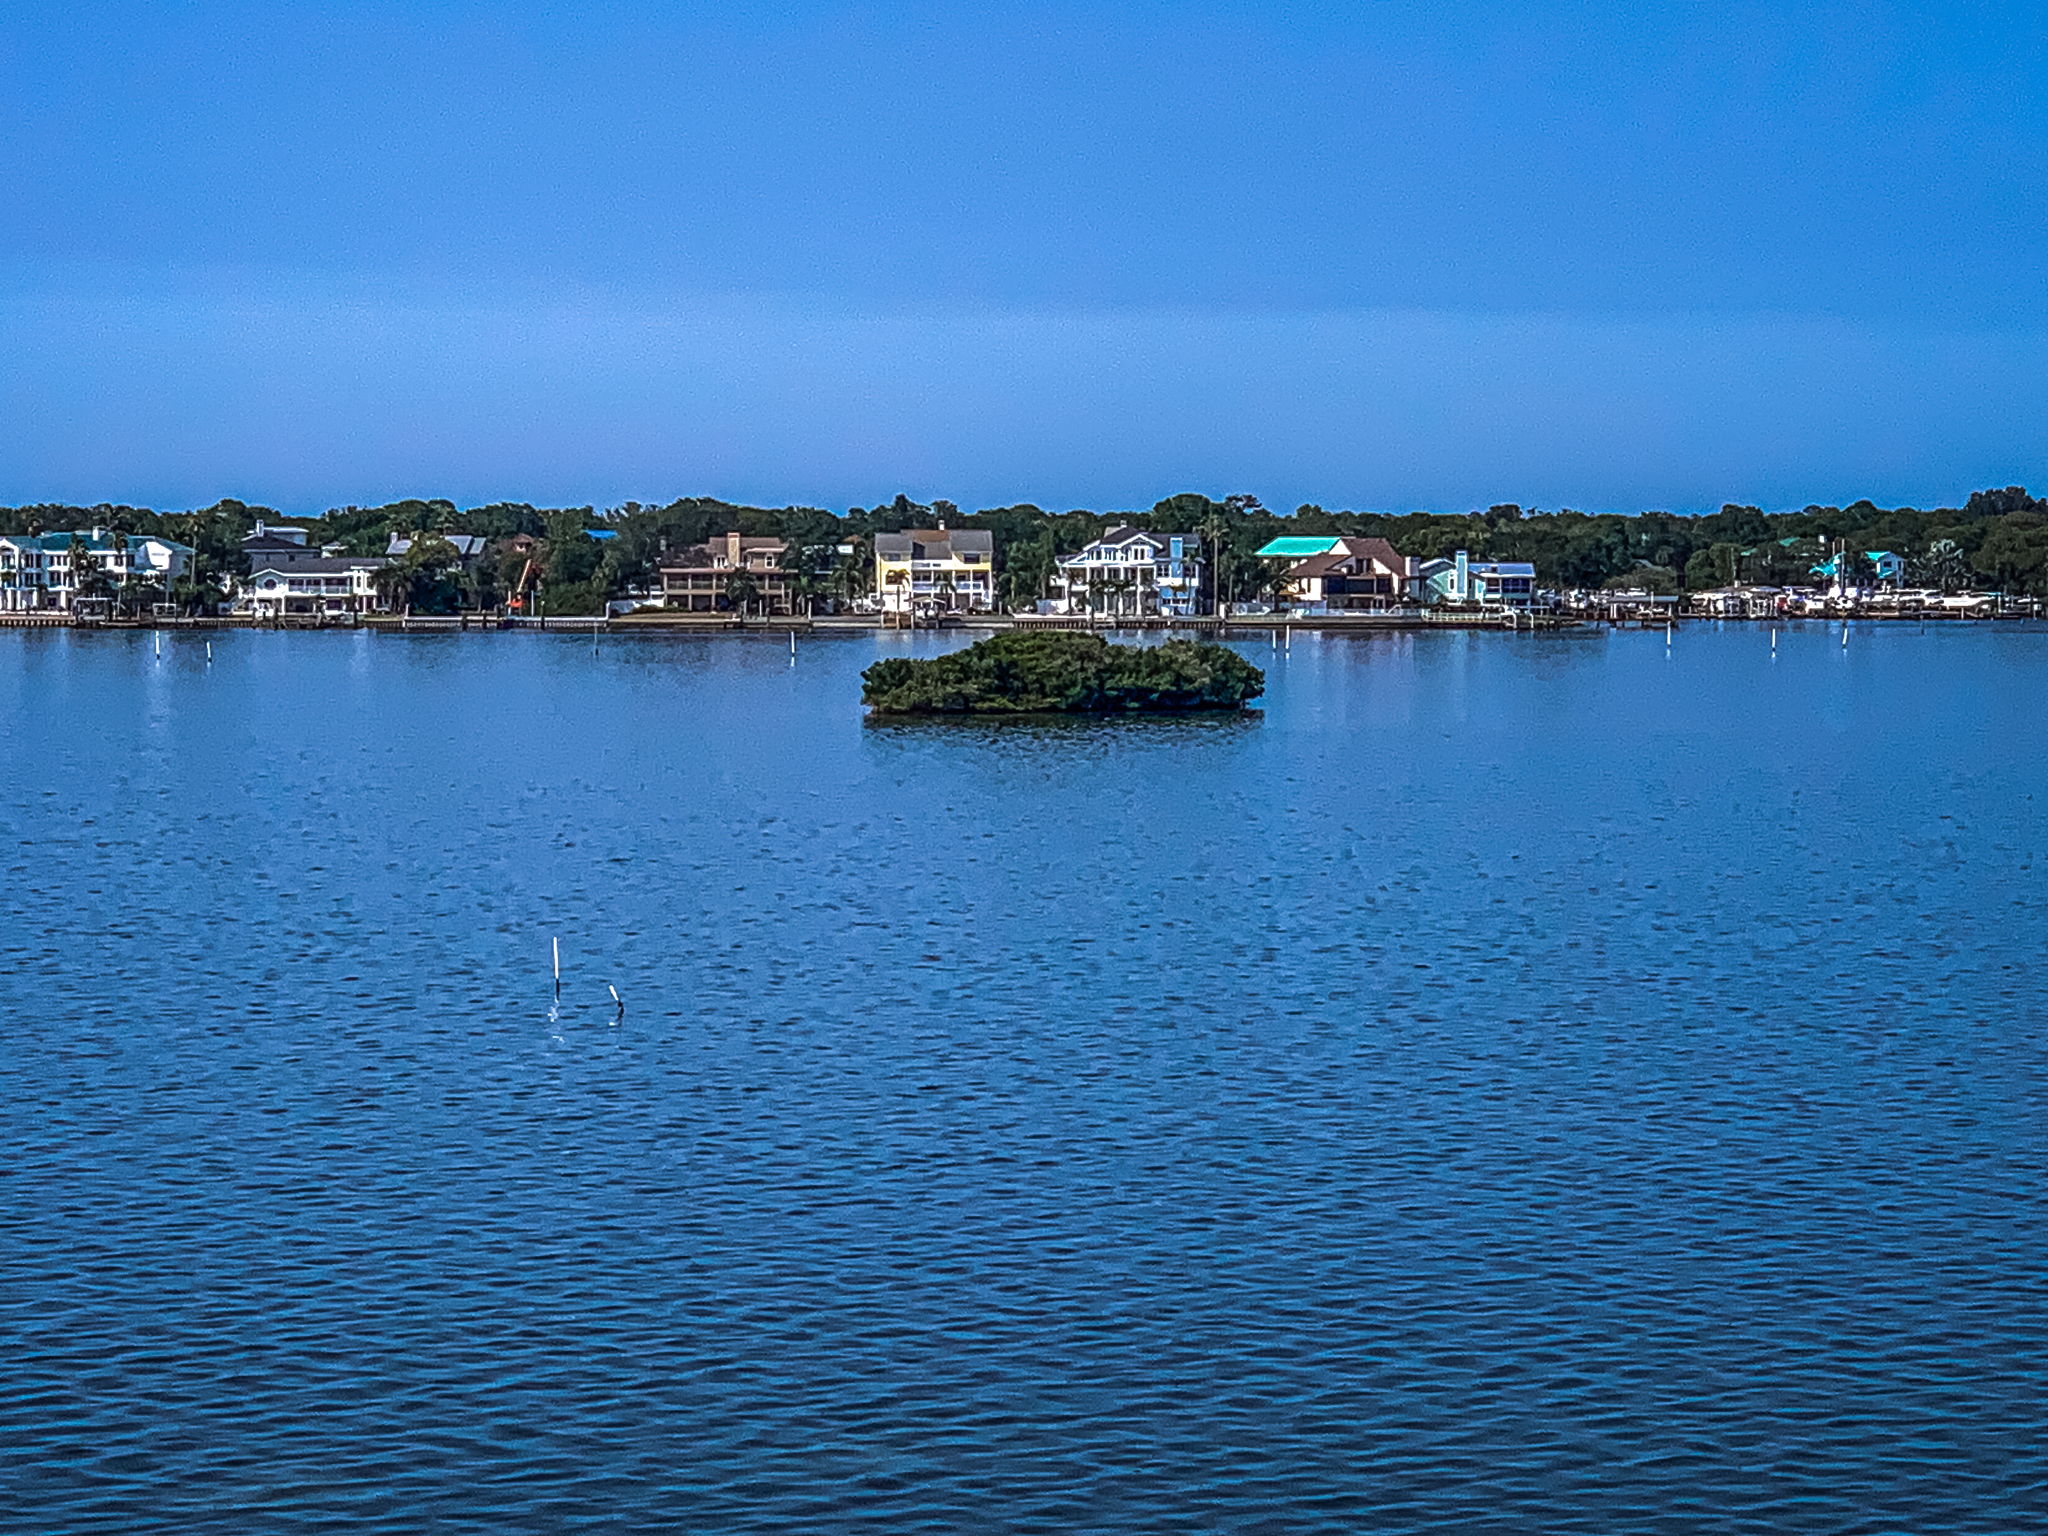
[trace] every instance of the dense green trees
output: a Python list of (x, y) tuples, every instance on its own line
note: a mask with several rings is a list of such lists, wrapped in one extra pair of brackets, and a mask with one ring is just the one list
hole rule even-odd
[(945, 522), (994, 532), (999, 591), (1019, 607), (1046, 593), (1056, 561), (1119, 522), (1202, 536), (1210, 552), (1210, 599), (1241, 602), (1269, 591), (1271, 574), (1253, 553), (1276, 535), (1383, 536), (1404, 554), (1427, 558), (1465, 549), (1476, 559), (1527, 560), (1545, 586), (1584, 588), (1682, 581), (1690, 589), (1742, 581), (1799, 585), (1838, 542), (1853, 553), (1888, 548), (1908, 558), (1908, 580), (1954, 589), (1977, 584), (2048, 596), (2048, 505), (2017, 486), (1977, 492), (1960, 509), (1879, 508), (1868, 500), (1775, 513), (1732, 503), (1705, 517), (1652, 511), (1630, 516), (1530, 509), (1508, 502), (1464, 514), (1336, 512), (1312, 503), (1278, 516), (1253, 496), (1173, 495), (1147, 509), (1055, 512), (1027, 503), (967, 512), (948, 502), (918, 503), (901, 494), (874, 508), (852, 507), (843, 517), (816, 507), (759, 508), (696, 497), (655, 505), (549, 508), (502, 502), (465, 510), (441, 498), (338, 508), (317, 517), (294, 517), (229, 499), (196, 511), (165, 513), (122, 505), (0, 507), (0, 533), (98, 528), (168, 537), (195, 547), (197, 570), (171, 596), (196, 602), (247, 569), (240, 542), (258, 520), (305, 526), (314, 545), (337, 544), (351, 554), (383, 554), (392, 535), (471, 534), (487, 541), (484, 556), (460, 574), (438, 571), (415, 593), (417, 606), (442, 603), (497, 607), (531, 574), (548, 613), (597, 612), (609, 598), (653, 586), (662, 559), (728, 531), (785, 539), (793, 566), (821, 579), (824, 592), (846, 601), (872, 586), (871, 535)]
[(413, 535), (406, 552), (375, 572), (372, 579), (381, 597), (393, 608), (423, 613), (450, 613), (475, 605), (474, 579), (463, 570), (458, 552), (448, 538), (437, 532), (423, 532)]
[(889, 658), (863, 672), (864, 702), (882, 715), (1062, 713), (1180, 713), (1237, 710), (1264, 691), (1264, 673), (1230, 649), (1210, 643), (1178, 640), (1154, 647), (1113, 645), (1097, 635), (1062, 632), (1013, 632), (994, 635), (962, 651), (930, 659)]

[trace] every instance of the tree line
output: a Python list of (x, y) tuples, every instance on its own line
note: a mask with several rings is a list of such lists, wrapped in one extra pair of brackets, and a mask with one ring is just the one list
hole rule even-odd
[[(1592, 514), (1500, 504), (1460, 514), (1354, 512), (1304, 504), (1288, 515), (1269, 510), (1255, 496), (1182, 494), (1128, 511), (1048, 510), (1029, 503), (966, 512), (947, 500), (919, 503), (906, 496), (840, 513), (805, 505), (763, 509), (704, 497), (600, 509), (499, 502), (462, 510), (448, 500), (404, 500), (374, 507), (345, 506), (304, 518), (228, 499), (194, 511), (45, 504), (0, 509), (0, 535), (90, 528), (171, 538), (195, 549), (194, 568), (168, 597), (195, 606), (214, 600), (248, 567), (241, 543), (258, 521), (305, 527), (309, 544), (355, 555), (383, 555), (393, 534), (419, 540), (379, 581), (389, 596), (423, 611), (498, 607), (516, 594), (538, 600), (552, 613), (597, 612), (606, 600), (654, 585), (661, 563), (727, 532), (784, 540), (799, 597), (856, 599), (872, 587), (872, 535), (933, 526), (986, 529), (994, 533), (999, 593), (1012, 606), (1046, 595), (1057, 560), (1120, 523), (1203, 537), (1212, 564), (1215, 598), (1240, 601), (1270, 592), (1273, 573), (1254, 553), (1274, 537), (1381, 536), (1403, 554), (1428, 559), (1467, 549), (1474, 559), (1530, 561), (1542, 586), (1553, 588), (1643, 587), (1656, 591), (1700, 590), (1732, 584), (1813, 585), (1812, 567), (1842, 548), (1854, 572), (1866, 550), (1890, 550), (1907, 560), (1907, 583), (1954, 590), (1977, 585), (2048, 597), (2048, 504), (2019, 486), (1974, 492), (1961, 507), (1883, 509), (1868, 501), (1771, 513), (1731, 502), (1712, 514)], [(482, 557), (465, 565), (439, 534), (477, 535), (486, 543)]]

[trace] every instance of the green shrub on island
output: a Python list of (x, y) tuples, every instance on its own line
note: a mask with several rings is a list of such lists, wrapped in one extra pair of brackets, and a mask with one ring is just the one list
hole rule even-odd
[(1112, 644), (1097, 635), (1079, 633), (998, 633), (962, 651), (928, 659), (894, 658), (875, 663), (863, 672), (863, 701), (877, 715), (1038, 714), (1049, 713), (1182, 713), (1239, 710), (1264, 691), (1264, 674), (1232, 650), (1216, 644), (1178, 639), (1150, 647)]

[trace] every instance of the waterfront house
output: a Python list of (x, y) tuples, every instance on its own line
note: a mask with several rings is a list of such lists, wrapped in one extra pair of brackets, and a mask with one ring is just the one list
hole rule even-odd
[(736, 532), (729, 532), (700, 545), (690, 547), (674, 557), (666, 557), (659, 563), (660, 589), (667, 608), (693, 612), (722, 612), (734, 606), (728, 594), (739, 577), (752, 584), (755, 595), (746, 602), (749, 609), (769, 616), (793, 613), (792, 574), (783, 565), (788, 545), (780, 538), (743, 536)]
[(1332, 547), (1299, 561), (1289, 568), (1286, 592), (1289, 606), (1313, 612), (1379, 611), (1401, 606), (1411, 599), (1415, 560), (1401, 555), (1382, 538), (1344, 537), (1331, 541)]
[(1422, 562), (1418, 572), (1424, 599), (1431, 604), (1527, 609), (1534, 605), (1535, 567), (1527, 562), (1473, 562), (1462, 549), (1451, 559), (1436, 559)]
[(307, 529), (294, 526), (270, 525), (259, 520), (241, 542), (242, 551), (249, 561), (252, 570), (261, 565), (276, 569), (288, 569), (299, 561), (326, 558), (321, 549), (307, 545)]
[(1204, 611), (1203, 590), (1206, 570), (1200, 538), (1186, 534), (1158, 534), (1122, 525), (1107, 532), (1081, 550), (1058, 559), (1054, 585), (1064, 610), (1135, 616), (1189, 617)]
[(1862, 577), (1873, 578), (1876, 586), (1898, 586), (1904, 578), (1906, 562), (1903, 556), (1888, 550), (1863, 551), (1859, 560), (1846, 547), (1834, 550), (1825, 561), (1811, 566), (1809, 574), (1829, 577), (1828, 596), (1843, 601), (1854, 601), (1870, 594), (1875, 588), (1864, 584)]
[(189, 572), (194, 551), (190, 546), (156, 536), (124, 535), (97, 528), (85, 531), (0, 536), (0, 612), (71, 611), (78, 601), (80, 584), (91, 586), (102, 579), (112, 591), (131, 583), (161, 585), (167, 596), (170, 583)]
[(267, 619), (291, 616), (331, 617), (385, 611), (388, 607), (376, 590), (375, 573), (390, 563), (385, 557), (328, 555), (305, 552), (280, 558), (268, 556), (252, 561), (252, 572), (238, 583), (230, 611)]
[(1374, 537), (1320, 535), (1275, 537), (1255, 553), (1256, 559), (1286, 570), (1286, 606), (1316, 612), (1372, 611), (1396, 607), (1419, 600), (1416, 559), (1399, 554), (1386, 539)]
[(883, 612), (891, 614), (994, 611), (993, 534), (973, 529), (947, 531), (943, 526), (935, 530), (908, 530), (898, 533), (879, 533), (874, 536), (875, 590)]

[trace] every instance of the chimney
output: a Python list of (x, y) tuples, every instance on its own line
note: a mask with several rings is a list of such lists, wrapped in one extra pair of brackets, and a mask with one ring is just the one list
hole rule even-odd
[(727, 562), (733, 569), (742, 568), (742, 535), (735, 530), (725, 535)]

